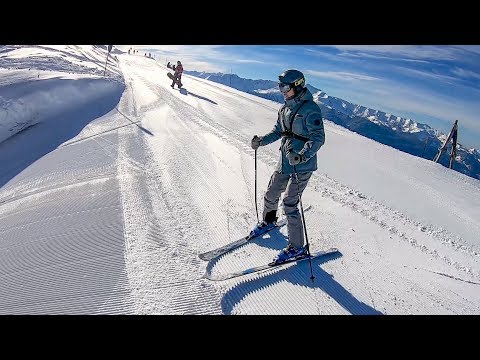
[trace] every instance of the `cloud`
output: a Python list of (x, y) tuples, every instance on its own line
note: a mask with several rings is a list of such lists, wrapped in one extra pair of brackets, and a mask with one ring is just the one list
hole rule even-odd
[(241, 63), (253, 63), (264, 64), (264, 61), (255, 60), (251, 59), (237, 59), (236, 62)]
[(398, 73), (402, 73), (406, 75), (410, 75), (412, 77), (417, 79), (419, 78), (427, 78), (435, 81), (447, 83), (453, 85), (458, 82), (458, 79), (454, 77), (446, 75), (430, 72), (432, 71), (426, 71), (409, 68), (398, 66), (394, 66), (393, 69)]
[(334, 47), (341, 51), (343, 56), (351, 56), (360, 55), (364, 57), (371, 56), (369, 57), (379, 56), (379, 54), (386, 56), (391, 60), (412, 60), (419, 61), (420, 59), (433, 61), (444, 60), (451, 60), (449, 61), (461, 60), (464, 56), (464, 48), (453, 46), (437, 46), (429, 45), (425, 46), (411, 45), (377, 45), (373, 46), (369, 45), (338, 45)]
[(335, 63), (339, 61), (345, 61), (350, 62), (354, 59), (351, 59), (344, 57), (343, 58), (338, 55), (340, 54), (333, 54), (319, 49), (326, 48), (331, 48), (335, 46), (329, 46), (319, 45), (315, 47), (317, 48), (305, 48), (304, 50), (307, 55), (312, 55), (318, 57), (324, 58)]
[(472, 78), (476, 79), (480, 79), (480, 73), (474, 72), (475, 71), (466, 70), (462, 68), (456, 67), (455, 66), (452, 70), (452, 73), (462, 78), (468, 79), (472, 79)]
[(409, 62), (414, 63), (422, 63), (426, 64), (430, 63), (430, 61), (424, 60), (399, 57), (394, 58), (390, 56), (384, 55), (373, 54), (364, 52), (358, 52), (354, 53), (348, 52), (343, 52), (339, 54), (336, 56), (342, 57), (346, 57), (354, 59), (363, 59), (367, 58), (371, 59), (382, 60), (393, 61), (393, 60)]
[(480, 55), (480, 45), (466, 45), (462, 46), (456, 46), (456, 47), (465, 51), (466, 52), (474, 53)]
[(357, 73), (337, 71), (326, 71), (306, 70), (305, 73), (311, 75), (315, 77), (324, 78), (343, 81), (373, 81), (380, 80), (379, 78), (368, 75), (361, 74)]
[[(182, 63), (183, 64), (186, 71), (193, 70), (201, 72), (222, 73), (228, 73), (228, 72), (227, 68), (219, 65), (201, 61), (189, 59), (188, 61), (183, 60)], [(186, 63), (187, 66), (185, 66)]]

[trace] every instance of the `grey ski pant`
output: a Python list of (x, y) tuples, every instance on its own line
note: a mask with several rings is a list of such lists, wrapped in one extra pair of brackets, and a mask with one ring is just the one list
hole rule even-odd
[(306, 187), (313, 172), (307, 172), (297, 173), (298, 177), (298, 185), (294, 174), (285, 174), (275, 171), (271, 176), (264, 198), (264, 202), (263, 219), (269, 211), (277, 210), (280, 197), (283, 192), (285, 192), (283, 199), (283, 206), (284, 212), (287, 218), (287, 226), (289, 243), (297, 248), (304, 246), (304, 237), (303, 226), (300, 213), (298, 206), (299, 201), (298, 196), (298, 188), (300, 191), (300, 197)]

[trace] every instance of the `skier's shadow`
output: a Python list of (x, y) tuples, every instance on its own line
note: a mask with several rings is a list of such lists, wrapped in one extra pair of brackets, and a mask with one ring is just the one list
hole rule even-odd
[[(263, 290), (278, 283), (287, 281), (300, 287), (304, 287), (321, 290), (328, 295), (347, 311), (353, 315), (382, 315), (382, 313), (361, 301), (357, 299), (330, 275), (321, 268), (322, 264), (339, 258), (343, 256), (340, 251), (312, 260), (312, 268), (315, 278), (313, 282), (310, 278), (310, 269), (308, 261), (304, 261), (292, 266), (258, 273), (259, 277), (246, 279), (227, 291), (221, 301), (222, 312), (225, 314), (231, 314), (237, 303), (238, 304), (250, 294), (258, 292)], [(270, 232), (270, 238), (265, 238), (254, 241), (257, 245), (280, 250), (286, 246), (286, 237), (276, 229)]]

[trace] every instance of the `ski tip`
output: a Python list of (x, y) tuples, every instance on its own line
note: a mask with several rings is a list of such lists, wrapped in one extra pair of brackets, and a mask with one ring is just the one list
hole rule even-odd
[(230, 278), (229, 276), (225, 276), (219, 275), (216, 276), (212, 274), (204, 274), (204, 278), (211, 281), (222, 281), (226, 280)]
[(198, 256), (201, 260), (208, 261), (209, 259), (208, 255), (206, 254), (199, 254)]
[(339, 249), (335, 247), (333, 247), (323, 250), (316, 251), (312, 253), (312, 255), (316, 254), (320, 255), (325, 254), (323, 255), (332, 254), (340, 251), (339, 250)]
[(209, 276), (211, 275), (206, 272), (199, 278), (201, 279), (205, 279), (210, 280)]

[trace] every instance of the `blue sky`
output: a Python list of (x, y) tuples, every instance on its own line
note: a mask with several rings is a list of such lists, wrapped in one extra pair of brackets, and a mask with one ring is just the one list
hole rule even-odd
[[(328, 94), (364, 106), (411, 119), (428, 125), (445, 133), (449, 132), (455, 120), (459, 120), (459, 141), (463, 146), (480, 148), (480, 45), (447, 46), (391, 45), (380, 46), (352, 45), (325, 46), (315, 45), (181, 45), (177, 46), (133, 45), (141, 53), (150, 52), (161, 62), (181, 60), (185, 69), (210, 72), (234, 73), (243, 78), (272, 80), (276, 81), (279, 74), (288, 68), (295, 68), (303, 72), (309, 84), (324, 91)], [(126, 51), (131, 45), (116, 46)]]

